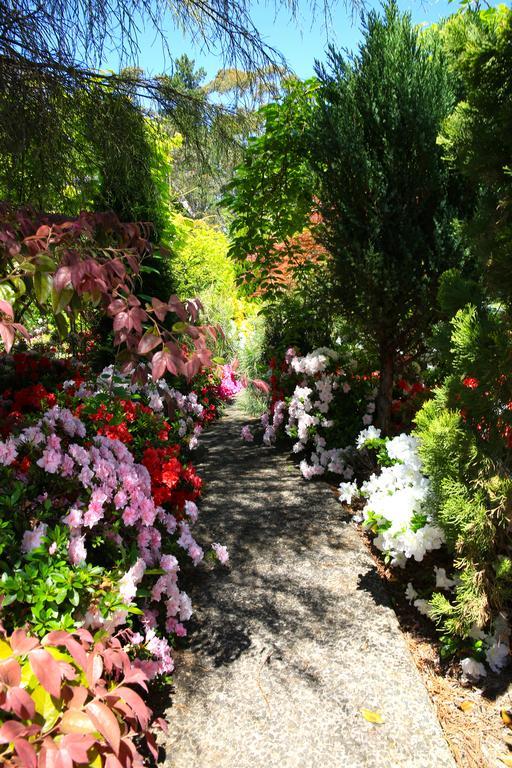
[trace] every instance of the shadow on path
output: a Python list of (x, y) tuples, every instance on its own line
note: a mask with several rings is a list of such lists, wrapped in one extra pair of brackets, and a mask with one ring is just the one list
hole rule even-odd
[[(264, 446), (247, 446), (239, 439), (244, 417), (235, 408), (203, 438), (206, 449), (200, 470), (205, 480), (199, 540), (223, 542), (230, 551), (230, 569), (198, 570), (188, 582), (196, 615), (190, 623), (190, 647), (177, 655), (176, 692), (169, 714), (170, 728), (165, 766), (176, 768), (300, 768), (453, 768), (454, 764), (427, 695), (403, 639), (385, 589), (359, 537), (327, 485), (304, 482), (287, 456)], [(370, 724), (361, 716), (361, 707), (380, 710), (386, 722), (380, 726)]]

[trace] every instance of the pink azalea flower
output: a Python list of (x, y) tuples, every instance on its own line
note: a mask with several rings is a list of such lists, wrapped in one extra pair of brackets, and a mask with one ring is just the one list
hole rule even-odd
[(212, 549), (215, 553), (219, 561), (222, 565), (226, 565), (229, 560), (229, 555), (228, 551), (226, 547), (218, 543), (212, 544)]

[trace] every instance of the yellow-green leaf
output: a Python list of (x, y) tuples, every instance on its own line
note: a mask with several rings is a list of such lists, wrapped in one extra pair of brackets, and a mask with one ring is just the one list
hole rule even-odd
[(55, 705), (52, 696), (40, 685), (33, 690), (31, 697), (33, 699), (36, 711), (43, 719), (44, 723), (42, 727), (42, 732), (45, 733), (51, 730), (60, 716), (61, 712)]
[(511, 711), (506, 709), (502, 709), (501, 712), (501, 717), (503, 721), (508, 727), (512, 727), (512, 713)]
[(13, 655), (12, 649), (11, 648), (9, 644), (5, 641), (1, 639), (0, 640), (0, 659), (4, 659), (8, 658)]
[(177, 321), (179, 322), (174, 323), (172, 327), (173, 332), (178, 333), (183, 333), (188, 328), (188, 324), (187, 323), (182, 321)]
[(73, 295), (74, 291), (72, 287), (68, 287), (64, 288), (61, 292), (56, 291), (54, 287), (52, 289), (52, 303), (53, 311), (57, 314), (61, 313), (69, 303)]
[(2, 283), (0, 286), (0, 299), (12, 303), (16, 298), (16, 294), (14, 290), (10, 284), (6, 283)]
[(23, 296), (26, 292), (26, 287), (25, 283), (23, 279), (18, 277), (16, 277), (11, 279), (11, 281), (16, 297)]
[(369, 722), (376, 724), (381, 724), (385, 721), (381, 714), (377, 711), (373, 711), (365, 708), (361, 708), (361, 713), (364, 718)]
[(97, 733), (97, 729), (88, 715), (81, 710), (75, 709), (68, 709), (63, 716), (60, 725), (60, 730), (66, 734), (74, 733), (85, 734), (93, 734)]
[(40, 271), (45, 272), (54, 272), (57, 268), (57, 264), (52, 258), (45, 254), (39, 254), (35, 259), (38, 267)]

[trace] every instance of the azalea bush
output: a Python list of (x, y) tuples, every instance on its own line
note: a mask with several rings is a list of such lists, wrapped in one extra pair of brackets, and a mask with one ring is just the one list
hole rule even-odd
[[(207, 554), (191, 533), (198, 516), (202, 482), (191, 460), (203, 428), (219, 414), (222, 406), (221, 375), (211, 371), (198, 374), (183, 392), (177, 388), (185, 379), (136, 381), (111, 366), (96, 377), (84, 367), (18, 354), (5, 358), (2, 403), (10, 418), (5, 422), (0, 447), (0, 565), (0, 615), (6, 632), (16, 634), (23, 626), (29, 633), (33, 648), (58, 636), (60, 645), (76, 649), (71, 639), (76, 636), (87, 645), (105, 641), (105, 647), (119, 649), (123, 674), (132, 669), (135, 681), (144, 681), (173, 672), (172, 646), (187, 633), (186, 624), (192, 613), (192, 604), (181, 583), (181, 572), (197, 566), (203, 559), (226, 563), (229, 556), (224, 546), (214, 541)], [(82, 739), (65, 738), (69, 732), (59, 730), (60, 717), (67, 724), (68, 697), (57, 706), (53, 728), (26, 714), (34, 709), (24, 694), (9, 694), (17, 699), (21, 696), (29, 710), (16, 711), (23, 721), (19, 727), (8, 725), (4, 744), (17, 755), (40, 754), (38, 764), (46, 765), (46, 749), (69, 750), (69, 760), (107, 766), (113, 742), (120, 764), (137, 764), (137, 754), (130, 745), (133, 733), (144, 730), (123, 697), (118, 705), (113, 683), (123, 690), (130, 678), (114, 673), (114, 678), (99, 682), (105, 697), (98, 709), (96, 687), (76, 705), (87, 712), (80, 721)], [(22, 365), (33, 381), (38, 370), (47, 371), (46, 387), (20, 376), (18, 390), (16, 373)], [(114, 724), (120, 711), (127, 717), (125, 725)], [(97, 725), (105, 717), (109, 736)], [(89, 713), (98, 710), (97, 720)]]
[[(412, 435), (402, 434), (391, 439), (381, 438), (380, 430), (371, 426), (361, 432), (356, 442), (359, 452), (372, 453), (378, 460), (378, 470), (362, 482), (342, 482), (339, 487), (339, 500), (346, 505), (356, 504), (362, 510), (354, 516), (372, 534), (374, 546), (384, 554), (387, 563), (407, 570), (409, 562), (423, 563), (427, 556), (442, 551), (439, 565), (429, 565), (416, 570), (406, 588), (406, 598), (418, 611), (436, 622), (439, 629), (441, 654), (448, 657), (457, 654), (461, 660), (463, 676), (472, 681), (487, 675), (487, 668), (499, 673), (509, 661), (511, 631), (505, 615), (497, 610), (484, 616), (472, 615), (467, 605), (471, 571), (461, 556), (467, 544), (463, 543), (454, 551), (445, 515), (436, 503), (438, 496), (438, 479), (429, 475), (433, 465), (429, 457), (433, 445), (421, 429)], [(446, 560), (451, 562), (452, 576), (446, 573)], [(447, 450), (445, 442), (438, 445), (437, 451)], [(458, 503), (457, 496), (452, 496), (454, 512)], [(462, 626), (459, 618), (464, 614), (467, 622)], [(448, 458), (453, 461), (453, 450)]]
[[(269, 407), (261, 418), (262, 439), (267, 446), (282, 438), (293, 440), (292, 452), (303, 456), (300, 467), (303, 476), (307, 479), (327, 473), (341, 474), (350, 480), (354, 471), (351, 466), (351, 448), (361, 428), (372, 424), (379, 378), (378, 372), (358, 373), (353, 362), (342, 363), (339, 352), (326, 348), (320, 348), (301, 357), (294, 348), (290, 348), (281, 362), (274, 358), (270, 361), (270, 371), (266, 380), (252, 383), (268, 393)], [(427, 390), (420, 381), (408, 383), (403, 377), (397, 383), (394, 390), (396, 396), (393, 402), (398, 426), (410, 423), (410, 415)], [(252, 441), (256, 435), (248, 426), (242, 432), (243, 440)]]

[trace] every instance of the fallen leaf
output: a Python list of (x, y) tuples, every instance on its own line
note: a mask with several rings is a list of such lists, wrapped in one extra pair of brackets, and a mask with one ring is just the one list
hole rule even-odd
[(366, 720), (371, 723), (380, 724), (384, 722), (384, 720), (382, 716), (379, 712), (375, 712), (361, 707), (361, 713)]
[(475, 706), (475, 702), (471, 700), (464, 700), (458, 704), (459, 707), (463, 712), (468, 713), (466, 712), (471, 712)]
[(501, 712), (501, 717), (503, 721), (508, 727), (512, 727), (512, 713), (511, 711), (506, 709), (502, 709)]
[(512, 767), (512, 756), (509, 756), (505, 755), (503, 756), (498, 756), (499, 760), (507, 766)]

